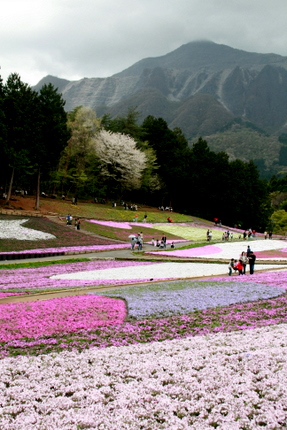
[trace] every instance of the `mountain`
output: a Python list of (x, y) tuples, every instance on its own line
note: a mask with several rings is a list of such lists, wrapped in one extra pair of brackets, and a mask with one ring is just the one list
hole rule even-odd
[(250, 123), (272, 135), (278, 135), (287, 131), (287, 57), (274, 54), (263, 54), (247, 52), (211, 42), (199, 41), (186, 44), (163, 56), (143, 59), (125, 70), (108, 78), (84, 78), (78, 81), (69, 81), (49, 76), (41, 80), (35, 88), (39, 89), (44, 83), (52, 82), (58, 88), (66, 101), (66, 109), (69, 111), (78, 106), (82, 105), (94, 108), (99, 116), (109, 112), (112, 116), (125, 115), (130, 107), (136, 108), (142, 121), (148, 114), (164, 118), (172, 128), (179, 126), (189, 140), (199, 135), (205, 136), (217, 133), (228, 124), (237, 119)]

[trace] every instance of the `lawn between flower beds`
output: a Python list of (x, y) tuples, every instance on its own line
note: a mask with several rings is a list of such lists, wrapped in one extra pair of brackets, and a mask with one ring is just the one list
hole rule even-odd
[[(86, 230), (112, 238), (117, 238), (123, 240), (130, 234), (134, 233), (143, 232), (146, 240), (150, 241), (152, 238), (161, 240), (161, 236), (168, 236), (168, 239), (172, 241), (181, 238), (186, 240), (201, 241), (206, 241), (206, 237), (207, 229), (211, 228), (209, 224), (188, 222), (172, 223), (158, 223), (125, 221), (126, 222), (91, 219), (86, 219), (83, 224)], [(214, 226), (212, 227), (213, 239), (222, 241), (222, 235), (226, 228)], [(231, 229), (235, 234), (234, 238), (242, 237), (243, 230)]]

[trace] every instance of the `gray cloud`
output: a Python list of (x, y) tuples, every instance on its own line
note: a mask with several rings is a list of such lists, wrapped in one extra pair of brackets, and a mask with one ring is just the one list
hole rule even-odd
[(209, 40), (243, 50), (265, 53), (271, 52), (287, 56), (287, 33), (286, 26), (287, 4), (286, 0), (253, 0), (178, 0), (84, 0), (5, 0), (0, 19), (1, 61), (1, 76), (5, 80), (12, 71), (19, 73), (23, 81), (33, 85), (48, 74), (72, 80), (87, 77), (103, 77), (110, 76), (121, 71), (143, 58), (163, 55), (190, 41), (201, 39)]

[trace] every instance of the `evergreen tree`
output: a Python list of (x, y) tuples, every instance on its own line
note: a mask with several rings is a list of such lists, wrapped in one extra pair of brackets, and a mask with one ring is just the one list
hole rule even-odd
[(143, 131), (143, 138), (147, 140), (156, 153), (158, 166), (158, 174), (165, 186), (162, 190), (162, 200), (159, 204), (184, 208), (187, 196), (185, 186), (182, 185), (186, 183), (188, 172), (188, 164), (190, 153), (187, 142), (180, 129), (170, 130), (166, 122), (161, 118), (155, 118), (149, 115), (144, 121), (142, 125)]
[(5, 119), (5, 135), (3, 149), (5, 160), (10, 169), (10, 177), (7, 201), (10, 199), (15, 171), (23, 170), (27, 168), (30, 161), (29, 157), (31, 145), (35, 144), (37, 125), (37, 121), (34, 120), (37, 118), (37, 94), (26, 84), (22, 82), (18, 74), (10, 74), (4, 87), (4, 95), (3, 108)]
[(61, 153), (67, 143), (69, 136), (67, 125), (67, 116), (64, 108), (65, 102), (62, 97), (53, 86), (51, 83), (43, 86), (40, 91), (37, 105), (38, 109), (37, 122), (38, 127), (37, 128), (38, 138), (36, 143), (32, 149), (32, 158), (37, 168), (37, 183), (36, 206), (37, 210), (39, 207), (40, 185), (40, 175), (42, 171), (46, 176), (57, 169)]
[(104, 114), (101, 120), (101, 125), (105, 130), (110, 131), (115, 133), (119, 133), (128, 135), (131, 137), (140, 145), (142, 140), (142, 129), (138, 122), (139, 112), (137, 112), (135, 108), (130, 108), (126, 116), (118, 116), (115, 118), (113, 120), (109, 114)]

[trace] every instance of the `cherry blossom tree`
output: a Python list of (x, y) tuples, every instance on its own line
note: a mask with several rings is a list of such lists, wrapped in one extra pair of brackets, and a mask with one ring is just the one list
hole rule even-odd
[(109, 188), (113, 187), (113, 189), (121, 193), (123, 189), (135, 189), (140, 187), (142, 174), (146, 166), (147, 159), (145, 153), (136, 147), (136, 141), (128, 135), (101, 130), (94, 139), (94, 143), (96, 154), (100, 161), (101, 171), (102, 177), (109, 181)]

